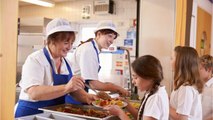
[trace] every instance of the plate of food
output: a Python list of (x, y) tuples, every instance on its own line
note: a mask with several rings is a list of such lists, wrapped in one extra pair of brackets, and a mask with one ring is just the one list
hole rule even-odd
[(111, 105), (116, 105), (120, 107), (121, 108), (123, 108), (127, 106), (127, 103), (118, 99), (110, 98), (112, 99), (102, 100), (104, 99), (99, 99), (95, 101), (92, 102), (92, 106), (93, 105), (97, 107), (101, 107), (101, 108)]

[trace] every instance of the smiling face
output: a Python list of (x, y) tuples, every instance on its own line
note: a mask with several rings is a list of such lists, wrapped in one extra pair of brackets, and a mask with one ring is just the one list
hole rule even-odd
[(67, 54), (70, 50), (71, 49), (74, 42), (74, 41), (75, 40), (71, 39), (67, 41), (60, 41), (56, 44), (55, 45), (55, 54), (59, 57), (66, 57)]
[(75, 40), (75, 34), (73, 32), (69, 33), (63, 32), (65, 33), (60, 33), (53, 38), (51, 39), (53, 40), (48, 43), (48, 46), (53, 57), (56, 58), (66, 57), (67, 53), (69, 52), (72, 47), (73, 44)]
[(113, 43), (117, 36), (117, 32), (116, 34), (114, 31), (106, 29), (104, 29), (99, 31), (98, 31), (94, 34), (96, 34), (96, 38), (95, 38), (98, 44), (100, 51), (102, 48), (107, 49), (108, 49), (111, 44), (113, 44)]
[(114, 34), (104, 34), (106, 35), (101, 34), (100, 37), (99, 41), (100, 45), (101, 48), (108, 49), (111, 44), (112, 44), (115, 39), (114, 40), (115, 36)]

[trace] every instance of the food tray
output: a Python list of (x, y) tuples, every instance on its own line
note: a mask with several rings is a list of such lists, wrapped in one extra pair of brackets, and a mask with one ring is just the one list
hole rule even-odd
[(67, 116), (57, 114), (51, 113), (43, 113), (39, 114), (33, 115), (22, 117), (17, 118), (14, 120), (87, 120), (85, 119), (81, 118), (83, 119), (77, 117)]
[(81, 105), (65, 104), (60, 104), (62, 105), (51, 106), (49, 107), (39, 108), (39, 110), (43, 110), (46, 113), (50, 113), (62, 115), (71, 116), (82, 118), (88, 120), (119, 120), (119, 118), (115, 116), (109, 115), (105, 117), (101, 118), (97, 117), (89, 116), (81, 114), (77, 114), (64, 112), (60, 111), (60, 110), (64, 108), (68, 108), (71, 107), (80, 109), (84, 110), (88, 110), (90, 109), (95, 110), (101, 112), (106, 112), (106, 110), (101, 109), (103, 108), (98, 108), (94, 106), (88, 105)]

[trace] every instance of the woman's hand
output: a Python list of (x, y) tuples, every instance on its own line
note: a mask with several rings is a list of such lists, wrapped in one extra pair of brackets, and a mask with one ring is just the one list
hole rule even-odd
[(79, 89), (84, 89), (85, 86), (84, 85), (85, 82), (83, 78), (79, 76), (73, 76), (65, 86), (65, 89), (67, 93), (73, 92)]
[(96, 95), (92, 94), (87, 94), (86, 100), (87, 104), (90, 104), (94, 101), (99, 99)]

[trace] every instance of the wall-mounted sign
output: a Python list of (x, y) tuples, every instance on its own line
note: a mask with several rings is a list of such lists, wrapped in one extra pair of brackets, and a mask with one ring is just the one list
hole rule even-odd
[(82, 12), (82, 19), (89, 19), (90, 17), (91, 9), (91, 5), (85, 5), (84, 7), (83, 5)]

